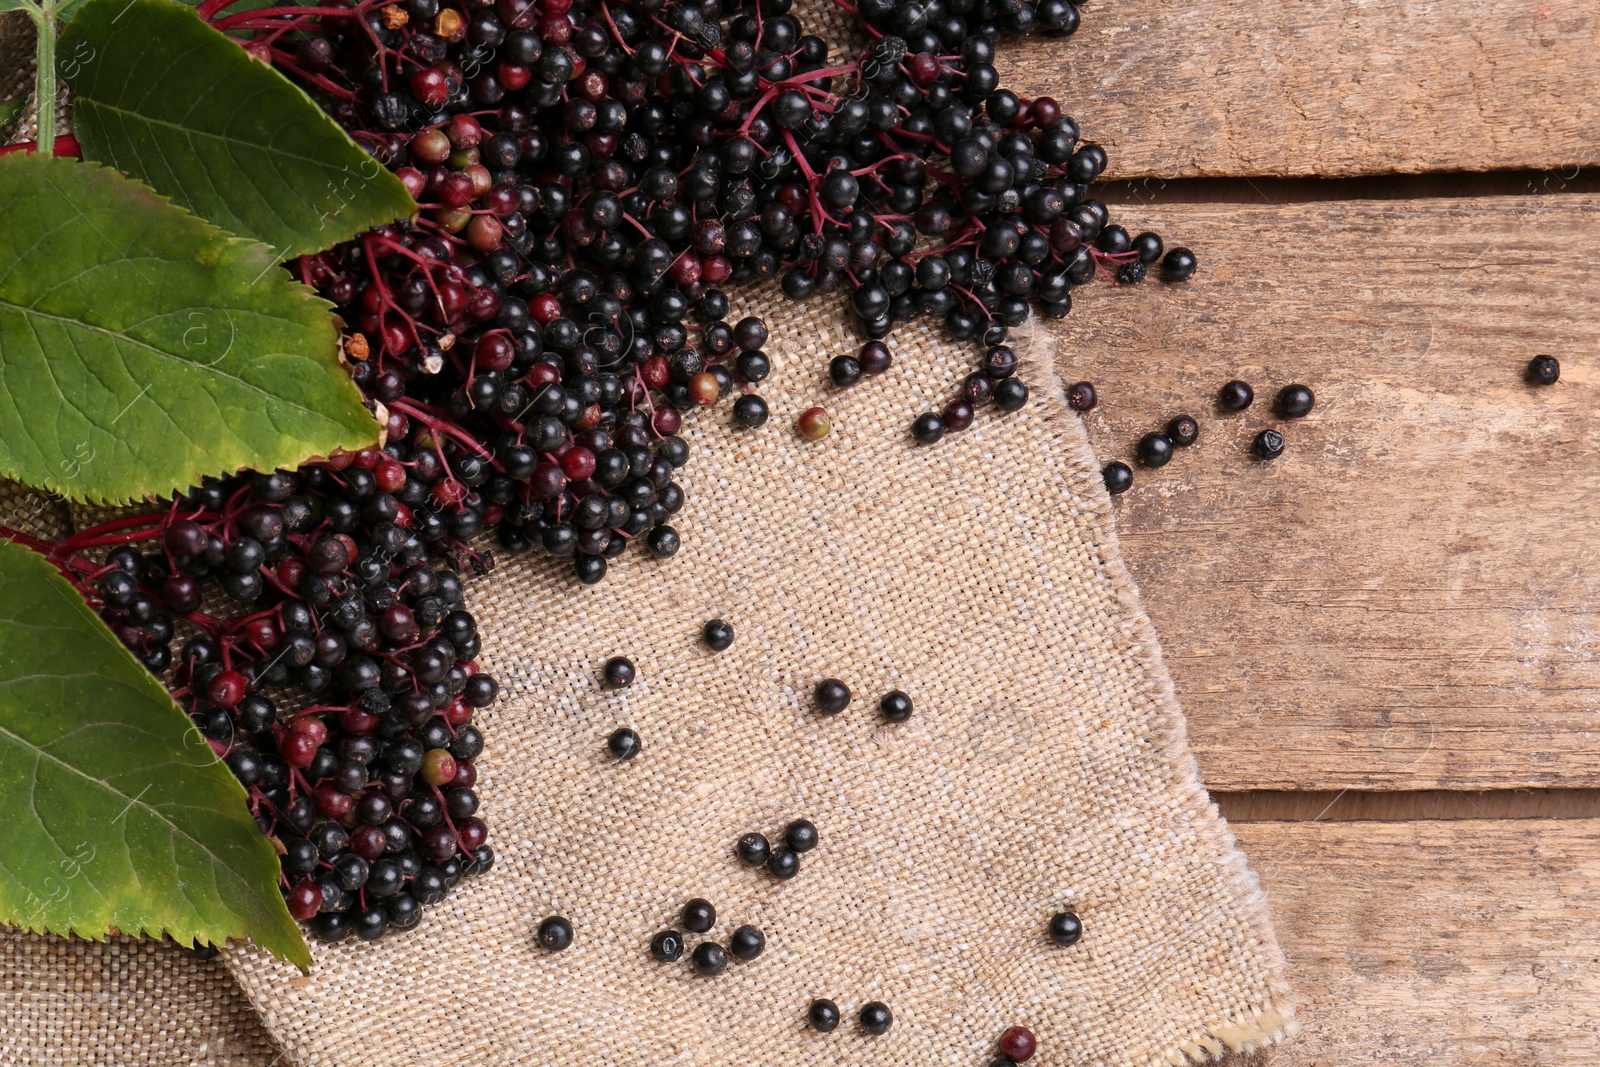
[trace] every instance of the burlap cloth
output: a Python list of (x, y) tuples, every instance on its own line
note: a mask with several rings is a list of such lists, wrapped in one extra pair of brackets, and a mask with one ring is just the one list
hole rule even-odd
[[(1255, 879), (1200, 784), (1154, 635), (1118, 554), (1110, 504), (1080, 423), (1067, 407), (1042, 338), (1019, 343), (1034, 400), (1013, 416), (986, 410), (971, 429), (929, 449), (910, 443), (909, 418), (944, 401), (975, 355), (916, 324), (896, 331), (894, 368), (845, 392), (827, 385), (826, 360), (859, 344), (844, 317), (818, 303), (791, 306), (771, 291), (742, 294), (734, 313), (767, 312), (776, 371), (763, 388), (774, 419), (759, 431), (730, 430), (724, 407), (690, 420), (682, 553), (662, 563), (630, 553), (599, 587), (583, 588), (545, 557), (512, 559), (469, 587), (488, 667), (505, 683), (502, 699), (484, 714), (480, 790), (499, 860), (493, 872), (461, 887), (414, 931), (373, 945), (318, 946), (309, 978), (244, 946), (225, 952), (226, 963), (287, 1061), (314, 1067), (395, 1062), (449, 1065), (985, 1064), (1001, 1028), (1023, 1022), (1041, 1035), (1040, 1064), (1162, 1065), (1274, 1041), (1291, 1026), (1281, 959)], [(120, 941), (108, 948), (14, 934), (0, 941), (0, 1061), (10, 1064), (270, 1063), (273, 1053), (216, 964), (200, 964), (174, 949)], [(646, 944), (695, 895), (718, 905), (717, 937), (746, 922), (766, 931), (767, 953), (712, 980), (651, 959)], [(730, 846), (745, 831), (773, 833), (797, 816), (816, 822), (822, 843), (788, 884), (738, 865)], [(872, 999), (889, 1003), (897, 1021), (887, 1037), (868, 1038), (849, 1023), (828, 1037), (804, 1029), (806, 1004), (825, 995), (849, 1011)], [(808, 694), (826, 676), (845, 679), (857, 698), (842, 716), (817, 715)], [(550, 913), (572, 919), (574, 946), (553, 956), (534, 946), (533, 928)], [(835, 414), (834, 434), (811, 444), (792, 433), (794, 414), (817, 402)], [(1064, 950), (1043, 936), (1049, 915), (1069, 905), (1084, 918), (1084, 940)], [(597, 668), (616, 653), (637, 661), (640, 681), (622, 694), (600, 689)], [(604, 738), (622, 723), (642, 733), (644, 754), (621, 766), (605, 756)], [(896, 687), (914, 696), (915, 716), (897, 727), (877, 719), (877, 696)], [(697, 640), (702, 623), (716, 616), (737, 628), (733, 648), (713, 655)]]

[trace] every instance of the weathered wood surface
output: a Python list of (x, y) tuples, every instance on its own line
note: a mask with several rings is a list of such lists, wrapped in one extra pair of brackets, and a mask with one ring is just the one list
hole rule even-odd
[(1306, 2), (1087, 0), (1080, 31), (1067, 41), (1030, 37), (1000, 50), (1001, 83), (1025, 96), (1050, 95), (1061, 100), (1089, 137), (1108, 146), (1112, 176), (1336, 175), (1437, 170), (1541, 169), (1600, 162), (1600, 8), (1590, 0), (1314, 0)]
[(1351, 790), (1218, 792), (1212, 795), (1224, 817), (1231, 822), (1292, 821), (1355, 821), (1600, 819), (1600, 789), (1530, 789), (1526, 790), (1478, 791), (1424, 790), (1374, 793)]
[(1272, 902), (1276, 926), (1300, 1001), (1301, 1034), (1286, 1045), (1246, 1062), (1270, 1067), (1590, 1067), (1600, 1059), (1600, 821), (1243, 824), (1234, 828)]
[[(1086, 422), (1101, 459), (1131, 459), (1136, 438), (1183, 410), (1202, 420), (1201, 440), (1160, 471), (1137, 470), (1135, 487), (1118, 501), (1122, 547), (1160, 634), (1207, 784), (1214, 789), (1469, 789), (1600, 785), (1600, 306), (1600, 196), (1543, 197), (1259, 206), (1155, 203), (1121, 210), (1130, 228), (1146, 224), (1199, 250), (1203, 269), (1187, 286), (1084, 287), (1075, 312), (1052, 329), (1061, 375), (1096, 382), (1102, 403)], [(1319, 398), (1310, 418), (1286, 426), (1270, 413), (1272, 393), (1291, 380), (1309, 383)], [(1259, 400), (1248, 413), (1220, 416), (1211, 403), (1219, 384), (1235, 376), (1254, 382)], [(1562, 382), (1546, 389), (1525, 385), (1521, 369), (1538, 352), (1562, 358)], [(1288, 451), (1270, 465), (1249, 457), (1250, 437), (1268, 425), (1286, 430)]]

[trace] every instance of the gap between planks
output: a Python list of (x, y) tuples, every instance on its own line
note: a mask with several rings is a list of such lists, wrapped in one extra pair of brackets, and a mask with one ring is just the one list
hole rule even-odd
[(1232, 823), (1261, 822), (1317, 822), (1456, 820), (1600, 819), (1600, 789), (1532, 789), (1464, 791), (1432, 790), (1371, 792), (1351, 790), (1278, 791), (1266, 790), (1211, 794), (1222, 815)]

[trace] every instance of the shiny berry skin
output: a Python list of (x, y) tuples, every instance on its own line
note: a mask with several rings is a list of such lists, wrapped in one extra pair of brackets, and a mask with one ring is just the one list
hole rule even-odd
[(996, 345), (989, 348), (983, 359), (982, 368), (984, 373), (992, 379), (1007, 379), (1015, 373), (1018, 361), (1014, 351), (1008, 345)]
[(1098, 400), (1096, 391), (1092, 383), (1085, 381), (1080, 381), (1069, 387), (1067, 396), (1070, 406), (1075, 410), (1081, 412), (1088, 412), (1096, 407)]
[(1112, 495), (1118, 495), (1127, 491), (1133, 485), (1133, 472), (1127, 464), (1120, 461), (1113, 461), (1103, 466), (1102, 477), (1107, 490)]
[(1195, 419), (1185, 414), (1181, 414), (1170, 420), (1164, 430), (1174, 446), (1186, 447), (1194, 443), (1198, 436), (1199, 427)]
[(881, 1002), (873, 1001), (860, 1008), (859, 1019), (862, 1028), (868, 1035), (879, 1036), (888, 1032), (893, 1022), (893, 1017), (889, 1007)]
[(741, 862), (748, 866), (758, 867), (766, 863), (772, 851), (768, 839), (760, 833), (749, 833), (740, 838), (736, 845), (735, 852)]
[(725, 651), (734, 641), (734, 630), (731, 625), (720, 619), (713, 619), (705, 624), (702, 633), (702, 639), (707, 648), (715, 652)]
[(1153, 432), (1143, 436), (1138, 443), (1137, 452), (1140, 463), (1149, 468), (1158, 468), (1167, 464), (1173, 456), (1173, 441), (1163, 433)]
[(1083, 928), (1079, 917), (1070, 910), (1054, 914), (1049, 922), (1048, 933), (1050, 940), (1057, 945), (1065, 947), (1075, 944), (1082, 936)]
[(573, 938), (573, 927), (565, 917), (552, 916), (542, 921), (537, 930), (537, 939), (540, 946), (547, 951), (554, 952), (563, 951), (571, 945)]
[(913, 707), (911, 698), (903, 692), (896, 690), (888, 693), (881, 698), (879, 707), (880, 713), (886, 721), (893, 723), (899, 723), (907, 721), (911, 716)]
[(625, 657), (617, 656), (606, 661), (603, 668), (603, 676), (606, 687), (614, 689), (621, 689), (630, 687), (636, 679), (636, 669), (632, 661)]
[(1257, 434), (1252, 444), (1252, 451), (1257, 458), (1264, 460), (1272, 460), (1278, 457), (1283, 452), (1285, 445), (1285, 439), (1277, 430), (1267, 429)]
[(1170, 282), (1185, 282), (1194, 274), (1197, 267), (1197, 258), (1188, 248), (1178, 247), (1167, 251), (1162, 259), (1162, 269), (1164, 277)]
[(817, 684), (814, 693), (814, 699), (819, 711), (831, 715), (841, 713), (849, 705), (852, 694), (848, 687), (841, 681), (829, 678)]
[(1021, 1063), (1030, 1059), (1038, 1049), (1035, 1035), (1025, 1027), (1013, 1026), (1002, 1033), (999, 1042), (999, 1052), (1008, 1060), (1014, 1063)]
[(307, 879), (299, 882), (291, 889), (288, 899), (288, 905), (291, 915), (298, 920), (307, 921), (314, 917), (320, 909), (323, 899), (321, 890), (314, 881)]
[(772, 849), (766, 865), (768, 872), (777, 879), (786, 881), (793, 878), (799, 873), (800, 865), (800, 860), (798, 855), (786, 846), (780, 846)]
[(736, 959), (742, 962), (749, 962), (760, 956), (764, 950), (766, 944), (764, 934), (758, 928), (748, 925), (743, 925), (735, 929), (730, 937), (728, 951)]
[(932, 413), (927, 413), (918, 417), (912, 424), (911, 431), (914, 438), (921, 444), (933, 444), (941, 440), (946, 431), (945, 423), (939, 415)]
[(1548, 355), (1537, 355), (1529, 362), (1526, 369), (1526, 377), (1530, 383), (1540, 385), (1553, 385), (1560, 379), (1560, 364), (1556, 358)]
[(837, 1029), (841, 1020), (841, 1014), (836, 1003), (830, 999), (820, 998), (813, 1001), (807, 1009), (807, 1024), (815, 1031), (821, 1033), (830, 1033)]
[(820, 440), (828, 435), (832, 428), (832, 419), (823, 407), (812, 407), (803, 411), (796, 421), (796, 429), (802, 438), (812, 441)]
[(841, 355), (833, 358), (830, 362), (828, 371), (830, 379), (834, 385), (843, 388), (848, 388), (858, 383), (863, 375), (863, 368), (860, 362), (854, 357), (847, 355)]
[(1287, 419), (1303, 418), (1313, 410), (1315, 399), (1313, 391), (1302, 384), (1295, 383), (1283, 387), (1276, 396), (1275, 409), (1280, 416)]
[(870, 376), (880, 375), (889, 369), (893, 362), (891, 350), (881, 341), (874, 340), (864, 343), (856, 358), (863, 374)]
[(728, 954), (721, 946), (711, 942), (705, 942), (696, 947), (691, 956), (692, 967), (698, 975), (712, 977), (722, 974), (728, 966)]
[(232, 708), (238, 705), (245, 695), (246, 686), (245, 677), (236, 671), (224, 670), (216, 675), (208, 684), (207, 695), (213, 703), (225, 708)]
[(1250, 407), (1254, 398), (1253, 389), (1245, 382), (1238, 380), (1233, 380), (1224, 384), (1218, 394), (1218, 403), (1221, 408), (1228, 411), (1242, 411)]
[(621, 761), (631, 760), (638, 755), (642, 748), (642, 740), (637, 732), (629, 728), (624, 727), (618, 729), (611, 734), (607, 742), (607, 748), (610, 755)]
[(710, 405), (716, 402), (720, 394), (720, 387), (715, 376), (707, 372), (701, 372), (692, 377), (687, 386), (689, 395), (695, 404), (702, 406)]
[(770, 416), (769, 407), (762, 397), (754, 393), (741, 396), (732, 406), (732, 417), (735, 424), (744, 428), (757, 428), (765, 424)]
[(941, 417), (947, 430), (954, 432), (959, 432), (971, 426), (975, 416), (974, 406), (962, 396), (948, 403), (941, 413)]
[(424, 758), (420, 774), (429, 785), (442, 786), (449, 784), (455, 776), (457, 769), (455, 760), (446, 749), (430, 749)]
[(819, 838), (818, 831), (814, 824), (807, 820), (802, 819), (791, 822), (785, 829), (785, 841), (789, 848), (797, 853), (803, 853), (809, 851), (817, 846)]
[(684, 940), (681, 934), (674, 930), (665, 930), (655, 936), (652, 940), (650, 946), (651, 955), (660, 962), (675, 962), (682, 958), (684, 950)]
[(682, 914), (682, 921), (685, 928), (693, 933), (707, 933), (714, 927), (716, 920), (716, 909), (710, 902), (702, 898), (693, 898), (685, 904)]
[(1019, 378), (1009, 377), (998, 382), (994, 388), (993, 401), (997, 408), (1008, 413), (1017, 411), (1026, 405), (1029, 395), (1028, 387)]

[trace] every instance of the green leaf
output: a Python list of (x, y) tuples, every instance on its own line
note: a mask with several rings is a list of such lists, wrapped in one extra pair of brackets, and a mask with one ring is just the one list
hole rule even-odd
[(268, 66), (251, 59), (239, 44), (205, 24), (193, 10), (171, 0), (88, 0), (61, 37), (58, 68), (75, 92), (73, 127), (85, 157), (115, 166), (226, 230), (265, 242), (283, 259), (325, 248), (367, 229), (414, 213), (418, 209), (400, 181), (357, 145), (306, 94)]
[(0, 160), (0, 203), (7, 207), (0, 231), (0, 475), (80, 500), (129, 501), (184, 489), (208, 474), (296, 465), (311, 456), (372, 445), (379, 429), (339, 361), (329, 305), (287, 275), (264, 246), (228, 236), (119, 174), (94, 164), (17, 153)]
[(23, 112), (26, 108), (30, 97), (25, 94), (20, 96), (6, 100), (0, 102), (0, 129), (15, 121)]
[(0, 541), (0, 824), (5, 827), (5, 847), (0, 849), (0, 921), (33, 930), (102, 939), (109, 933), (169, 935), (179, 941), (222, 944), (230, 937), (249, 937), (260, 946), (306, 969), (309, 952), (279, 893), (276, 852), (251, 818), (243, 789), (155, 678), (143, 668), (44, 557), (13, 543)]

